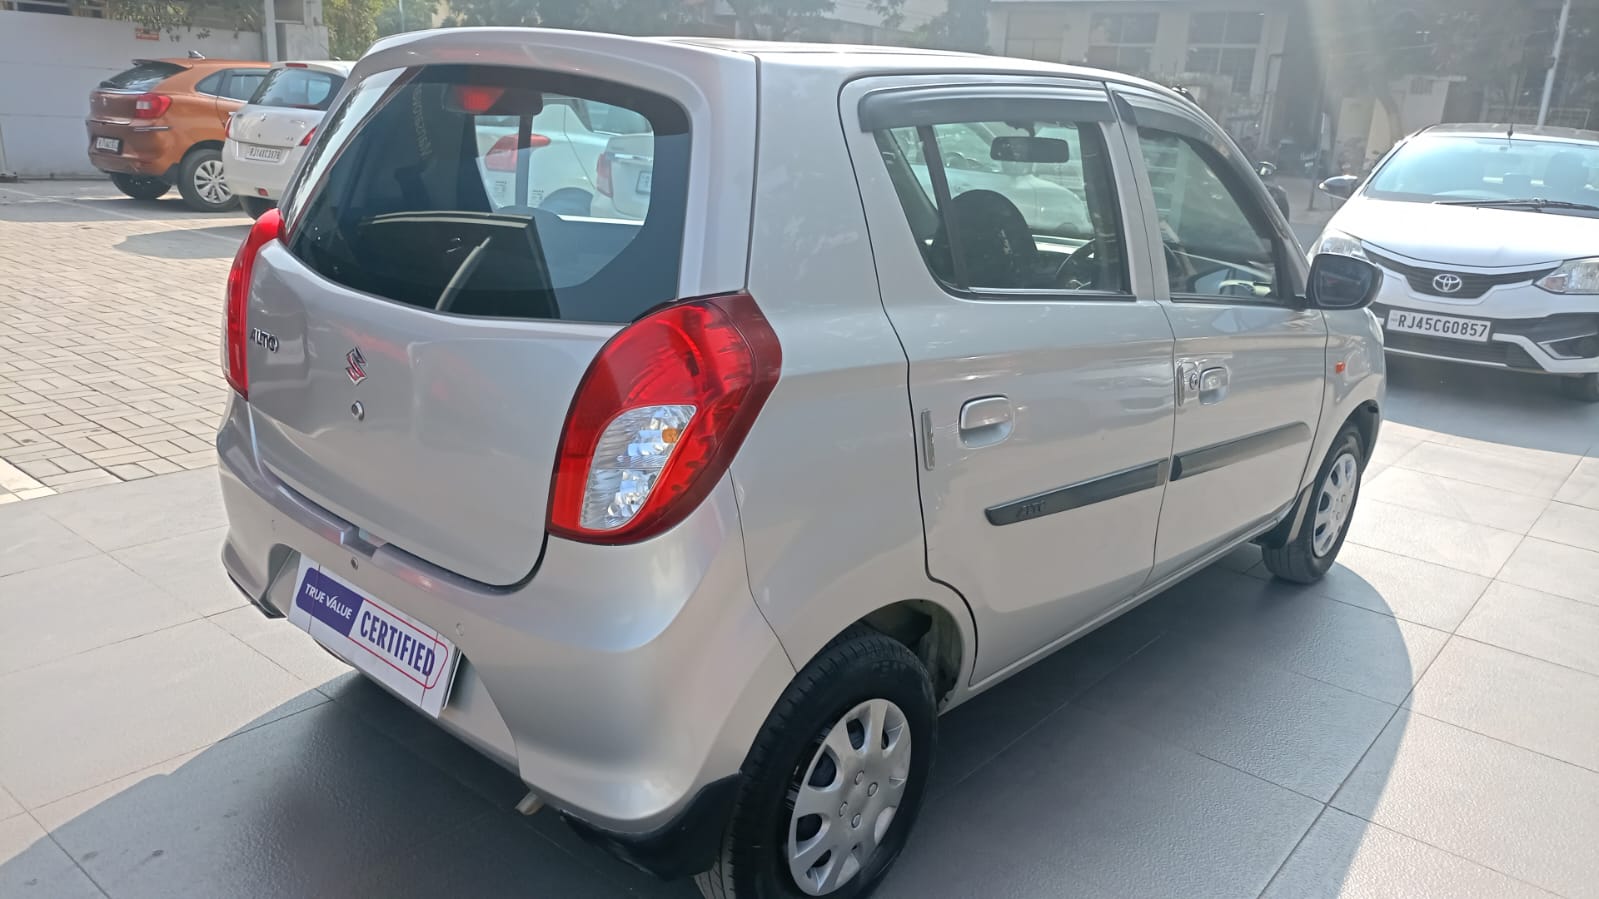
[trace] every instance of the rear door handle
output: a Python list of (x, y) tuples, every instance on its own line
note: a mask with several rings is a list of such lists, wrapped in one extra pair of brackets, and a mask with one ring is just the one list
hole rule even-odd
[(1201, 405), (1215, 404), (1222, 401), (1227, 395), (1229, 383), (1229, 372), (1227, 368), (1220, 366), (1206, 369), (1200, 373), (1199, 396)]
[(970, 448), (980, 448), (994, 445), (1007, 439), (1013, 430), (1014, 418), (1011, 404), (1006, 396), (991, 396), (968, 400), (961, 408), (958, 424), (959, 433), (962, 444)]

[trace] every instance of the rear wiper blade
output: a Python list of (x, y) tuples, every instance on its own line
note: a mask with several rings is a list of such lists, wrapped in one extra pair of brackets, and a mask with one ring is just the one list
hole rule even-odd
[(1599, 205), (1588, 204), (1538, 198), (1518, 198), (1514, 199), (1450, 200), (1434, 201), (1438, 205), (1468, 206), (1481, 207), (1523, 207), (1539, 209), (1545, 208), (1590, 211), (1599, 211)]

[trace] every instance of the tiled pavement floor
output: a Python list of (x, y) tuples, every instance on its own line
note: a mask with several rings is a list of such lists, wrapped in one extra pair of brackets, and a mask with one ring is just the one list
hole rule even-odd
[[(1341, 563), (1324, 583), (1305, 590), (1268, 582), (1253, 551), (1244, 550), (945, 717), (928, 807), (883, 897), (1473, 897), (1599, 897), (1599, 409), (1570, 405), (1538, 380), (1396, 363), (1383, 435)], [(215, 562), (223, 526), (213, 472), (199, 469), (0, 506), (0, 773), (0, 896), (384, 896), (692, 897), (688, 884), (658, 884), (580, 843), (548, 812), (526, 819), (512, 812), (519, 783), (328, 658), (295, 629), (245, 607)]]
[(172, 195), (151, 204), (122, 198), (107, 182), (0, 185), (0, 503), (211, 465), (211, 442), (225, 389), (218, 367), (223, 285), (231, 258), (249, 223), (241, 214), (207, 215), (190, 212)]

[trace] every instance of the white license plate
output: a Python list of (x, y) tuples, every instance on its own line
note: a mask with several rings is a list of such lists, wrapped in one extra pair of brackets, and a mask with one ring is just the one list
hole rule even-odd
[(275, 163), (281, 161), (286, 153), (285, 149), (259, 146), (244, 146), (242, 156), (249, 160), (271, 162)]
[(121, 139), (106, 137), (96, 137), (94, 145), (96, 150), (120, 154)]
[(440, 633), (394, 607), (369, 598), (302, 555), (297, 577), (295, 598), (288, 615), (291, 622), (310, 633), (313, 638), (368, 675), (394, 690), (431, 716), (438, 717), (447, 698), (459, 656), (453, 644)]
[(650, 194), (652, 185), (652, 172), (647, 171), (639, 173), (636, 188), (636, 192), (640, 194)]
[(1481, 343), (1487, 342), (1491, 332), (1491, 324), (1485, 321), (1447, 316), (1443, 316), (1395, 309), (1388, 313), (1386, 325), (1389, 331), (1420, 334)]

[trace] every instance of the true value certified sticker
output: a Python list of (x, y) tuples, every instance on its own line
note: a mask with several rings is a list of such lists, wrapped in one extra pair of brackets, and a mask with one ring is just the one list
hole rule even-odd
[(288, 618), (346, 661), (435, 717), (439, 715), (447, 698), (458, 655), (453, 644), (439, 632), (391, 606), (366, 596), (302, 556), (297, 579), (297, 590)]

